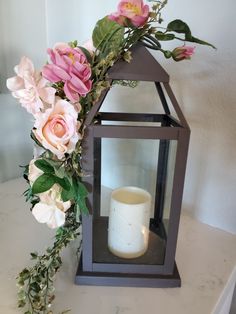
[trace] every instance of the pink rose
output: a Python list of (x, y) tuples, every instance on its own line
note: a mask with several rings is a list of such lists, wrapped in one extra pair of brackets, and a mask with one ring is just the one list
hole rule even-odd
[(74, 103), (79, 101), (80, 96), (84, 97), (90, 91), (92, 86), (91, 75), (91, 68), (83, 52), (78, 48), (72, 48), (67, 44), (63, 43), (59, 43), (52, 49), (48, 49), (48, 53), (50, 57), (52, 64), (44, 65), (42, 72), (44, 77), (51, 82), (64, 82), (64, 91), (67, 97), (70, 101)]
[(149, 7), (148, 5), (144, 5), (143, 0), (121, 0), (118, 6), (118, 11), (108, 16), (109, 19), (114, 21), (123, 26), (127, 26), (129, 21), (132, 25), (136, 27), (140, 27), (144, 25), (148, 19), (149, 15)]
[(56, 104), (51, 108), (48, 109), (43, 113), (36, 115), (36, 119), (34, 133), (39, 142), (43, 145), (44, 148), (49, 150), (56, 155), (58, 159), (62, 159), (66, 153), (70, 153), (74, 151), (76, 144), (81, 137), (78, 131), (80, 124), (77, 120), (77, 116), (78, 114), (73, 105), (65, 100), (57, 100)]
[(173, 59), (176, 61), (181, 61), (185, 59), (191, 59), (191, 57), (194, 53), (195, 47), (187, 46), (183, 46), (175, 48), (172, 52)]
[(28, 112), (34, 115), (44, 108), (44, 102), (49, 104), (54, 103), (55, 95), (56, 90), (51, 87), (47, 87), (47, 82), (40, 74), (40, 73), (35, 71), (34, 66), (31, 60), (26, 57), (22, 57), (19, 65), (14, 68), (17, 76), (7, 79), (7, 85), (8, 89), (12, 91), (13, 97), (17, 98), (22, 105), (22, 106), (26, 108)]

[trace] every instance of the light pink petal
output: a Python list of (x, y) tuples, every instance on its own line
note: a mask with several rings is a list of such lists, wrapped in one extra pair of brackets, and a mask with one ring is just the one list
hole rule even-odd
[(50, 87), (46, 87), (44, 88), (38, 89), (39, 96), (41, 97), (43, 101), (49, 104), (53, 104), (55, 100), (55, 96), (56, 90), (54, 88)]
[(64, 51), (65, 50), (72, 47), (69, 46), (69, 44), (63, 42), (59, 42), (55, 44), (53, 48), (53, 49), (58, 50)]
[(11, 91), (16, 91), (20, 89), (23, 89), (24, 87), (24, 80), (18, 76), (17, 76), (7, 79), (7, 84), (6, 82), (7, 88)]
[(43, 76), (42, 78), (41, 74), (37, 84), (37, 88), (43, 88), (49, 83), (48, 80), (46, 80)]
[(28, 98), (28, 93), (29, 93), (27, 89), (20, 89), (22, 90), (18, 90), (13, 93), (14, 95), (14, 97), (23, 99)]
[(134, 16), (131, 20), (132, 24), (137, 27), (143, 26), (145, 23), (147, 19), (147, 17), (139, 16)]
[(19, 64), (17, 69), (18, 73), (17, 74), (22, 77), (23, 77), (26, 71), (27, 71), (33, 75), (34, 73), (34, 66), (31, 60), (25, 56), (21, 58), (20, 64)]
[(82, 48), (83, 47), (89, 51), (91, 55), (96, 49), (93, 44), (93, 40), (91, 39), (90, 39), (88, 40), (84, 43), (82, 44)]

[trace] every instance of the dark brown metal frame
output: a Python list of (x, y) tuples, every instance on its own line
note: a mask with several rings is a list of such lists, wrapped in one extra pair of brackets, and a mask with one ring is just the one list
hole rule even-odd
[[(154, 82), (162, 104), (165, 114), (100, 113), (97, 115), (106, 95), (109, 90), (105, 91), (100, 100), (93, 108), (87, 118), (86, 123), (86, 137), (84, 143), (83, 167), (88, 174), (83, 181), (89, 189), (88, 205), (90, 209), (90, 215), (84, 216), (82, 220), (83, 228), (83, 251), (76, 278), (76, 284), (105, 285), (138, 286), (163, 287), (169, 287), (180, 286), (180, 279), (177, 268), (175, 264), (175, 256), (183, 190), (189, 140), (190, 134), (190, 130), (174, 95), (168, 83), (169, 77), (164, 74), (164, 80)], [(168, 234), (166, 246), (166, 251), (163, 265), (118, 264), (102, 263), (93, 263), (93, 221), (96, 217), (96, 205), (100, 211), (100, 206), (98, 199), (94, 193), (94, 186), (96, 186), (99, 193), (101, 164), (98, 156), (100, 150), (101, 138), (154, 139), (160, 140), (159, 157), (162, 161), (162, 168), (158, 167), (157, 187), (158, 195), (164, 195), (165, 185), (162, 184), (164, 178), (165, 183), (167, 166), (166, 162), (169, 150), (169, 140), (177, 140), (177, 147), (170, 212)], [(161, 127), (145, 126), (103, 125), (93, 122), (96, 116), (97, 121), (105, 120), (116, 121), (130, 121), (157, 122), (161, 123)], [(156, 209), (155, 216), (161, 223), (162, 215), (163, 199), (157, 202), (155, 207)], [(179, 121), (171, 116), (165, 93), (169, 98), (174, 109), (178, 117)], [(120, 75), (117, 78), (117, 71), (115, 71), (115, 75), (111, 76), (111, 82), (113, 78), (126, 79)], [(138, 80), (148, 80), (146, 75), (144, 79), (141, 74)], [(148, 81), (152, 81), (153, 76)], [(138, 51), (140, 54), (140, 47)]]

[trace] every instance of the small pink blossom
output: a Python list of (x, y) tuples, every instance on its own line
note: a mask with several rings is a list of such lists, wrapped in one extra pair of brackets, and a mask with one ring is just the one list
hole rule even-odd
[(119, 4), (116, 12), (108, 16), (109, 19), (114, 21), (123, 26), (127, 26), (129, 22), (134, 26), (136, 27), (140, 27), (144, 25), (148, 19), (149, 15), (149, 6), (144, 4), (142, 0), (121, 0)]
[(47, 80), (43, 78), (39, 72), (35, 71), (34, 66), (31, 60), (26, 57), (22, 57), (20, 64), (15, 67), (16, 76), (8, 79), (7, 84), (8, 89), (12, 92), (13, 97), (17, 98), (22, 105), (30, 113), (34, 115), (38, 113), (45, 108), (44, 102), (49, 104), (54, 103), (56, 89), (47, 86), (48, 82)]
[(188, 46), (183, 45), (185, 46), (178, 47), (173, 50), (172, 55), (174, 60), (177, 61), (181, 61), (185, 59), (191, 59), (191, 56), (194, 54), (195, 48), (196, 47)]
[(65, 100), (59, 99), (53, 107), (48, 109), (43, 113), (38, 114), (36, 117), (34, 133), (39, 142), (41, 143), (44, 148), (49, 150), (56, 155), (58, 159), (62, 159), (66, 153), (70, 153), (74, 151), (76, 144), (81, 137), (78, 131), (80, 124), (77, 119), (78, 112), (75, 110), (74, 106)]
[(64, 82), (64, 90), (65, 94), (70, 101), (74, 103), (79, 101), (81, 95), (83, 98), (90, 91), (92, 86), (91, 75), (91, 68), (83, 52), (78, 48), (72, 48), (67, 44), (63, 43), (59, 43), (52, 49), (48, 49), (48, 53), (50, 57), (52, 64), (48, 64), (44, 66), (42, 72), (44, 77), (50, 81), (54, 83), (59, 82)]

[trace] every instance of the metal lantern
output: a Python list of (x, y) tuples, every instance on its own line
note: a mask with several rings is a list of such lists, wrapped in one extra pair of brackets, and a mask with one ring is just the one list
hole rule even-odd
[[(133, 48), (131, 64), (120, 60), (109, 70), (109, 77), (110, 81), (117, 80), (148, 81), (154, 83), (163, 108), (163, 113), (135, 113), (99, 112), (100, 108), (106, 96), (109, 91), (104, 92), (98, 103), (94, 106), (87, 117), (82, 161), (85, 174), (84, 182), (89, 191), (88, 206), (91, 214), (82, 216), (82, 252), (76, 276), (76, 284), (87, 285), (133, 286), (152, 287), (177, 287), (181, 285), (181, 281), (175, 261), (175, 256), (186, 166), (190, 130), (173, 93), (169, 85), (169, 76), (144, 46), (138, 45)], [(132, 195), (141, 193), (143, 200), (142, 204), (136, 205), (136, 201), (127, 201), (124, 195), (124, 204), (117, 209), (112, 202), (113, 192), (123, 195), (120, 191), (123, 185)], [(142, 248), (143, 242), (147, 247), (140, 253), (132, 255), (132, 247), (136, 246)], [(111, 158), (117, 160), (111, 171), (104, 171)], [(141, 150), (145, 157), (141, 161), (145, 165), (135, 164), (135, 158), (140, 155)], [(111, 245), (124, 247), (124, 254), (117, 254), (116, 249), (112, 250)], [(145, 163), (151, 158), (152, 170), (146, 169)], [(117, 232), (111, 240), (109, 234), (116, 231)], [(142, 219), (146, 219), (146, 224), (139, 223)], [(115, 154), (119, 154), (118, 160)], [(145, 208), (149, 204), (150, 209)], [(111, 222), (111, 214), (114, 219)], [(110, 185), (105, 183), (109, 181)]]

